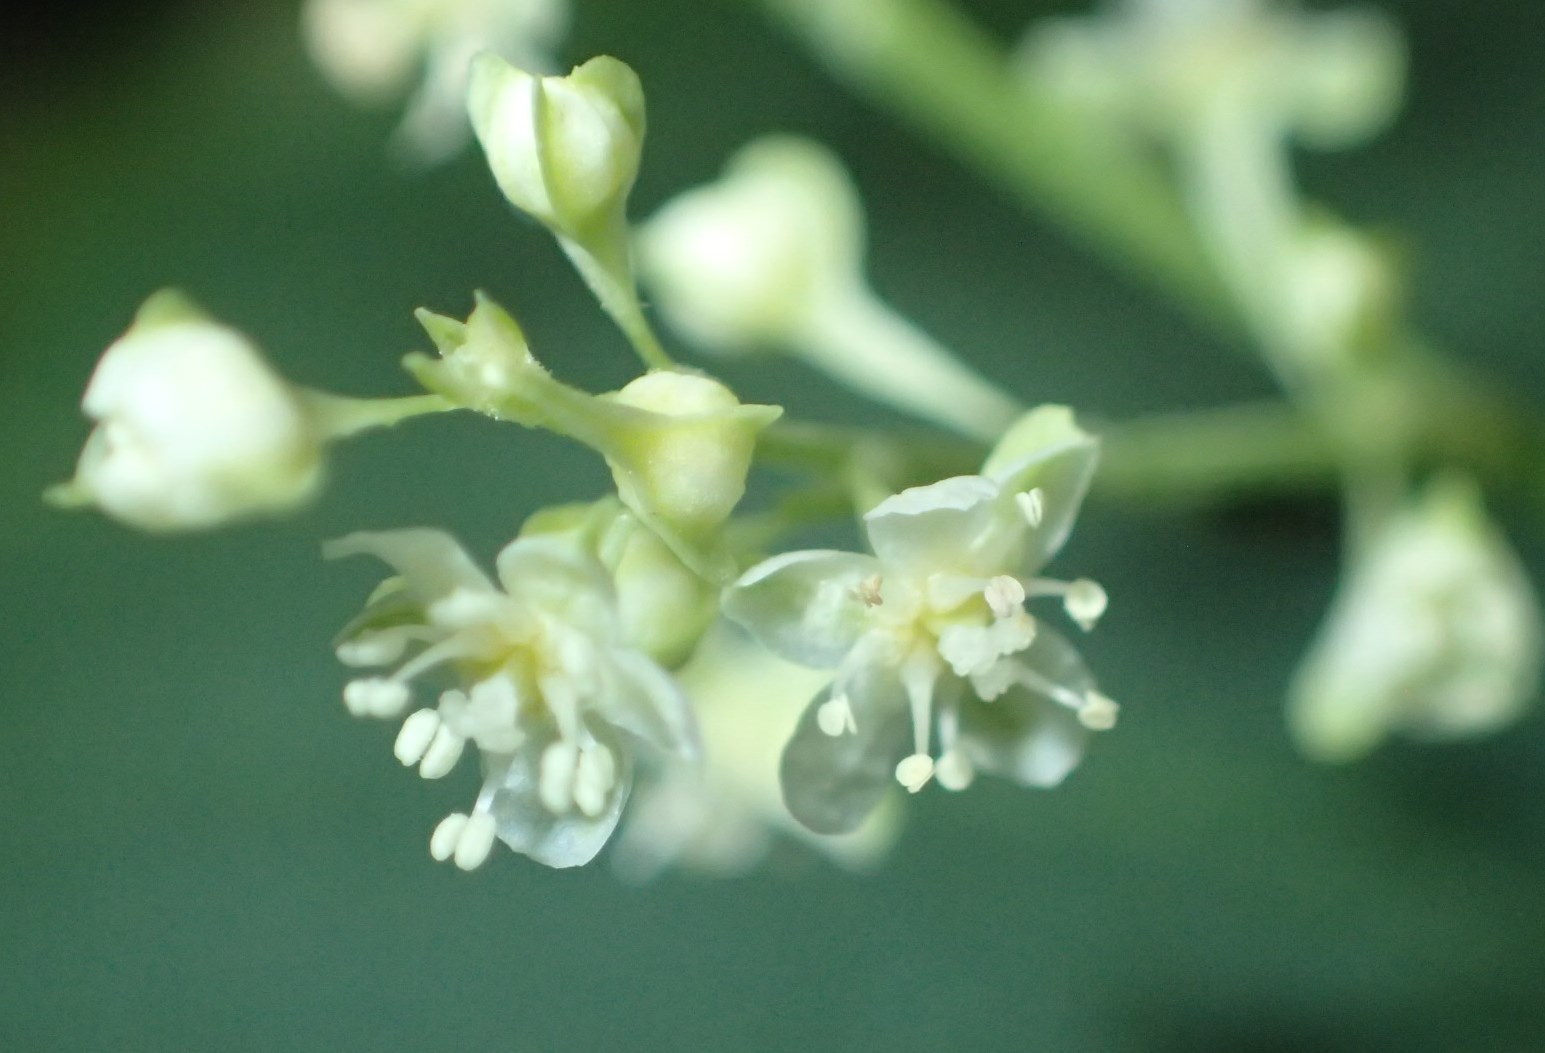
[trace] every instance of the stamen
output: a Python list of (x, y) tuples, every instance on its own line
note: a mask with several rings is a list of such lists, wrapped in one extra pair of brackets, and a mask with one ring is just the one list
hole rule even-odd
[(845, 694), (835, 694), (817, 709), (816, 720), (821, 731), (828, 736), (836, 737), (846, 733), (856, 733), (856, 724), (850, 703)]
[(881, 605), (882, 601), (883, 576), (877, 573), (872, 575), (853, 586), (854, 594), (866, 606), (871, 608)]
[(574, 802), (574, 788), (579, 748), (571, 742), (561, 740), (550, 745), (543, 752), (540, 763), (538, 781), (538, 795), (544, 806), (553, 814), (562, 814), (570, 810)]
[(1064, 607), (1069, 617), (1085, 631), (1091, 631), (1108, 607), (1108, 597), (1105, 590), (1099, 584), (1088, 578), (1080, 578), (1069, 584), (1063, 598)]
[(1026, 595), (1023, 584), (1012, 576), (1000, 575), (989, 580), (982, 593), (990, 609), (996, 618), (1005, 619), (1022, 610)]
[(1036, 487), (1028, 491), (1017, 494), (1015, 499), (1021, 513), (1029, 525), (1033, 528), (1038, 528), (1042, 523), (1044, 516), (1044, 494), (1040, 487)]
[(1018, 671), (1018, 679), (1021, 685), (1046, 696), (1055, 702), (1077, 712), (1081, 711), (1087, 703), (1086, 695), (1061, 684), (1053, 682), (1027, 666), (1021, 666)]
[(1085, 703), (1078, 709), (1077, 714), (1080, 723), (1091, 730), (1099, 731), (1108, 730), (1115, 726), (1120, 707), (1116, 702), (1098, 691), (1091, 689), (1085, 693)]
[(339, 661), (345, 665), (359, 668), (385, 666), (397, 661), (402, 655), (408, 642), (407, 635), (400, 633), (375, 632), (363, 634), (339, 643), (335, 649), (335, 654)]
[(604, 746), (597, 744), (581, 750), (578, 757), (573, 784), (573, 801), (582, 813), (592, 818), (601, 814), (605, 807), (606, 800), (615, 783), (616, 768), (612, 753)]
[(915, 651), (903, 663), (900, 671), (902, 683), (908, 697), (913, 727), (915, 753), (926, 755), (929, 751), (932, 709), (932, 694), (939, 670), (932, 651)]
[(400, 714), (410, 700), (410, 692), (406, 684), (397, 678), (375, 678), (358, 679), (350, 682), (344, 688), (343, 699), (347, 709), (353, 716), (389, 718)]
[(432, 833), (430, 844), (430, 855), (437, 861), (444, 862), (451, 858), (468, 823), (470, 817), (463, 813), (452, 813), (441, 820)]
[(442, 724), (425, 751), (420, 766), (420, 775), (426, 779), (438, 779), (449, 773), (454, 767), (463, 752), (466, 740)]
[(895, 778), (911, 793), (918, 793), (934, 775), (935, 768), (934, 761), (925, 753), (919, 752), (904, 758), (895, 768)]
[(962, 791), (969, 787), (974, 780), (976, 772), (970, 761), (962, 751), (952, 748), (942, 754), (935, 766), (934, 774), (941, 786), (950, 791)]
[(423, 708), (414, 712), (404, 721), (394, 743), (394, 755), (405, 766), (413, 766), (421, 761), (441, 726), (440, 716), (434, 709)]

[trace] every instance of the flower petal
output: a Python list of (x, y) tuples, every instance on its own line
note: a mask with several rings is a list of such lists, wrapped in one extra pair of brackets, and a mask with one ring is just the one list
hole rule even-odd
[(628, 751), (607, 742), (618, 764), (616, 779), (600, 813), (592, 818), (577, 809), (559, 814), (546, 809), (537, 791), (542, 753), (555, 739), (551, 736), (532, 735), (504, 763), (490, 768), (483, 792), (493, 794), (489, 810), (497, 824), (497, 837), (513, 850), (547, 866), (561, 869), (587, 864), (600, 852), (616, 827), (632, 786), (631, 758)]
[(400, 574), (413, 598), (426, 605), (461, 588), (481, 593), (494, 591), (494, 586), (451, 535), (442, 531), (428, 528), (410, 528), (390, 531), (354, 533), (324, 544), (323, 553), (328, 559), (362, 554), (375, 556), (385, 562)]
[(867, 606), (859, 594), (859, 585), (882, 570), (879, 562), (869, 556), (833, 551), (812, 550), (786, 553), (765, 561), (750, 569), (724, 593), (722, 613), (749, 631), (765, 646), (786, 659), (817, 668), (835, 667), (850, 650), (865, 627)]
[(794, 819), (818, 834), (843, 834), (857, 829), (893, 787), (895, 765), (911, 748), (911, 723), (902, 687), (892, 666), (875, 662), (862, 668), (846, 682), (846, 695), (853, 717), (853, 730), (834, 736), (821, 729), (818, 712), (832, 698), (830, 687), (817, 694), (806, 709), (784, 751), (779, 769), (784, 801)]
[(500, 583), (509, 594), (545, 612), (558, 615), (571, 625), (609, 636), (616, 619), (611, 612), (614, 599), (612, 586), (598, 560), (581, 544), (579, 531), (521, 536), (505, 546), (496, 557), (496, 570)]
[(684, 691), (674, 677), (649, 658), (635, 651), (618, 649), (610, 655), (607, 682), (598, 703), (602, 716), (614, 726), (636, 736), (663, 752), (688, 759), (701, 755), (701, 742), (695, 715)]
[[(1011, 779), (1027, 786), (1050, 787), (1058, 785), (1081, 760), (1089, 732), (1079, 721), (1076, 711), (1036, 687), (1020, 684), (989, 703), (969, 696), (960, 708), (960, 745), (976, 767)], [(1014, 659), (1040, 679), (1059, 688), (1080, 695), (1093, 687), (1095, 681), (1073, 645), (1053, 631), (1042, 627), (1029, 648)]]
[(1066, 541), (1095, 471), (1099, 450), (1098, 440), (1077, 426), (1070, 410), (1061, 406), (1042, 406), (1027, 413), (1003, 438), (984, 464), (983, 473), (1000, 484), (1006, 494), (1012, 495), (1035, 490), (1040, 491), (1038, 520), (1029, 534), (1025, 548), (1018, 557), (1021, 574), (1032, 574), (1050, 560)]
[[(886, 570), (920, 574), (949, 571), (971, 574), (982, 572), (976, 554), (985, 541), (997, 533), (996, 527), (1005, 519), (1000, 499), (1004, 493), (995, 481), (981, 476), (954, 476), (926, 486), (909, 488), (883, 501), (864, 516), (864, 524), (871, 546)], [(1006, 520), (1017, 530), (1023, 530), (1023, 521)]]

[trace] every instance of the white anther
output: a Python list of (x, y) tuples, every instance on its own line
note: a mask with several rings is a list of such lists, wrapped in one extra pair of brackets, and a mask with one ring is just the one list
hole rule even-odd
[(895, 768), (895, 778), (911, 793), (918, 793), (934, 775), (935, 767), (933, 759), (926, 754), (917, 753), (904, 758)]
[(465, 587), (457, 587), (447, 595), (431, 604), (426, 611), (429, 620), (435, 624), (452, 628), (462, 628), (483, 625), (495, 619), (500, 605), (500, 596), (490, 591), (476, 590)]
[(496, 838), (496, 824), (492, 816), (486, 812), (478, 812), (465, 821), (457, 839), (453, 854), (453, 861), (458, 868), (464, 871), (470, 871), (482, 865), (490, 855)]
[(1108, 607), (1108, 599), (1105, 589), (1091, 579), (1081, 578), (1070, 583), (1063, 597), (1064, 607), (1069, 617), (1086, 631), (1091, 631)]
[(551, 743), (543, 752), (539, 766), (538, 785), (538, 795), (544, 806), (554, 814), (568, 813), (574, 802), (574, 788), (579, 749), (567, 740)]
[(831, 698), (817, 709), (816, 716), (817, 725), (824, 734), (833, 737), (856, 732), (856, 724), (849, 700), (846, 696), (840, 694)]
[(959, 750), (951, 749), (941, 755), (935, 767), (934, 774), (940, 785), (949, 791), (962, 791), (969, 787), (975, 778), (975, 768), (965, 754)]
[(387, 718), (399, 715), (411, 699), (407, 685), (397, 680), (385, 678), (365, 678), (352, 681), (345, 686), (343, 697), (345, 705), (352, 715), (363, 717), (369, 716)]
[(367, 633), (342, 642), (334, 649), (339, 662), (352, 667), (372, 667), (389, 665), (401, 657), (408, 642), (406, 636), (398, 633)]
[(420, 765), (420, 773), (423, 778), (430, 779), (441, 778), (452, 770), (462, 754), (466, 740), (447, 727), (441, 724), (424, 753)]
[(421, 761), (441, 727), (440, 716), (435, 710), (426, 708), (411, 713), (401, 727), (394, 743), (394, 755), (405, 766), (413, 766)]
[(982, 594), (995, 617), (1005, 619), (1022, 610), (1026, 595), (1024, 586), (1018, 579), (1005, 575), (999, 575), (989, 580)]
[(430, 855), (437, 861), (445, 861), (451, 858), (468, 823), (469, 817), (463, 813), (452, 813), (444, 818), (436, 827), (432, 834), (430, 844)]
[(1037, 486), (1028, 491), (1016, 494), (1015, 499), (1021, 513), (1029, 525), (1033, 528), (1039, 527), (1044, 517), (1044, 492)]
[(573, 802), (580, 812), (592, 818), (601, 814), (615, 782), (616, 768), (611, 752), (603, 746), (598, 745), (580, 751), (573, 778)]
[(1077, 710), (1078, 720), (1087, 728), (1098, 731), (1109, 730), (1115, 726), (1120, 708), (1116, 702), (1099, 692), (1091, 689), (1085, 693), (1083, 705)]

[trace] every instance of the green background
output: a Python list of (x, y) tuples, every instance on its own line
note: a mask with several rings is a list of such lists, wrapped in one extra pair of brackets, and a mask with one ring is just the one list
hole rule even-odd
[[(432, 823), (470, 798), (472, 773), (428, 785), (397, 767), (387, 728), (348, 719), (328, 641), (374, 582), (373, 567), (321, 563), (319, 541), (355, 528), (440, 523), (487, 556), (539, 505), (599, 491), (606, 476), (590, 458), (545, 436), (468, 419), (425, 420), (339, 449), (327, 495), (297, 520), (177, 540), (143, 538), (93, 516), (45, 512), (35, 495), (68, 472), (86, 430), (76, 403), (96, 358), (151, 290), (176, 283), (262, 342), (287, 375), (313, 386), (364, 394), (409, 393), (396, 359), (425, 342), (410, 316), (420, 304), (458, 315), (481, 286), (520, 315), (538, 353), (564, 377), (599, 389), (627, 379), (628, 355), (548, 239), (509, 212), (476, 155), (422, 175), (393, 170), (381, 149), (393, 118), (350, 111), (304, 63), (291, 4), (160, 4), (124, 22), (13, 28), (0, 85), (0, 518), (0, 1049), (20, 1051), (315, 1050), (1545, 1050), (1545, 730), (1536, 716), (1494, 741), (1441, 749), (1393, 746), (1353, 769), (1321, 770), (1295, 757), (1280, 725), (1280, 691), (1336, 580), (1334, 509), (1313, 501), (1206, 512), (1095, 503), (1057, 568), (1102, 579), (1114, 606), (1085, 649), (1124, 718), (1062, 790), (1044, 795), (983, 783), (966, 795), (921, 794), (891, 863), (868, 878), (795, 862), (729, 883), (670, 876), (642, 889), (619, 883), (604, 866), (553, 873), (506, 854), (470, 877), (428, 860)], [(867, 196), (874, 285), (908, 314), (1021, 395), (1116, 418), (1267, 394), (1261, 370), (1021, 214), (948, 159), (836, 88), (744, 4), (703, 0), (581, 0), (565, 59), (609, 50), (636, 65), (650, 94), (651, 139), (636, 212), (712, 175), (735, 146), (768, 129), (812, 133), (840, 150)], [(1542, 395), (1545, 90), (1537, 53), (1545, 24), (1540, 5), (1432, 0), (1392, 7), (1411, 32), (1416, 76), (1406, 115), (1385, 140), (1356, 154), (1306, 159), (1306, 182), (1358, 221), (1388, 226), (1417, 246), (1414, 309), (1423, 327), (1524, 394)], [(789, 364), (738, 364), (725, 371), (743, 395), (830, 421), (887, 419)], [(981, 0), (977, 13), (1005, 36), (1045, 6)], [(1503, 511), (1528, 565), (1545, 571), (1540, 525)]]

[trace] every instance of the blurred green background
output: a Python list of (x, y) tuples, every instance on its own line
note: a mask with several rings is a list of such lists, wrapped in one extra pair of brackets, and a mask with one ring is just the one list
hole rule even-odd
[[(424, 342), (409, 313), (420, 304), (458, 315), (482, 286), (520, 315), (539, 354), (563, 376), (598, 389), (627, 379), (629, 356), (548, 239), (505, 207), (476, 155), (417, 176), (392, 169), (382, 149), (394, 116), (353, 112), (304, 63), (292, 3), (155, 3), (114, 19), (90, 5), (14, 10), (0, 29), (0, 429), (9, 458), (0, 481), (0, 671), (0, 1048), (7, 1051), (328, 1050), (1545, 1050), (1545, 728), (1537, 716), (1497, 740), (1440, 750), (1395, 746), (1348, 770), (1315, 769), (1293, 755), (1280, 723), (1280, 691), (1336, 580), (1335, 521), (1328, 502), (1200, 512), (1095, 504), (1058, 567), (1100, 577), (1115, 602), (1085, 650), (1124, 717), (1062, 791), (1037, 795), (986, 782), (967, 795), (921, 794), (891, 863), (862, 878), (814, 862), (722, 884), (672, 875), (642, 889), (618, 883), (605, 866), (553, 873), (506, 854), (470, 877), (429, 861), (433, 822), (470, 798), (471, 772), (430, 785), (391, 759), (391, 729), (348, 719), (328, 641), (375, 581), (374, 567), (321, 563), (318, 542), (355, 528), (442, 523), (489, 556), (530, 509), (602, 488), (598, 465), (547, 437), (468, 419), (424, 420), (341, 449), (325, 499), (298, 520), (179, 540), (145, 539), (93, 516), (46, 513), (36, 494), (68, 473), (86, 429), (76, 403), (96, 358), (151, 290), (177, 283), (263, 343), (287, 375), (322, 388), (369, 394), (410, 392), (396, 360)], [(713, 174), (735, 146), (766, 130), (810, 132), (851, 163), (870, 208), (872, 277), (883, 295), (1023, 396), (1117, 417), (1268, 394), (1263, 372), (1017, 211), (938, 152), (842, 92), (735, 0), (580, 0), (565, 59), (612, 51), (636, 65), (650, 94), (651, 138), (636, 213)], [(1420, 246), (1415, 309), (1426, 329), (1521, 392), (1545, 399), (1539, 338), (1545, 318), (1545, 83), (1540, 74), (1541, 4), (1415, 0), (1390, 7), (1410, 31), (1416, 76), (1405, 118), (1371, 150), (1305, 160), (1308, 185), (1359, 221), (1386, 224)], [(824, 419), (885, 419), (792, 366), (738, 365), (725, 371), (743, 395)], [(977, 0), (976, 13), (1005, 37), (1050, 5)], [(1545, 574), (1541, 526), (1503, 511), (1528, 565)]]

